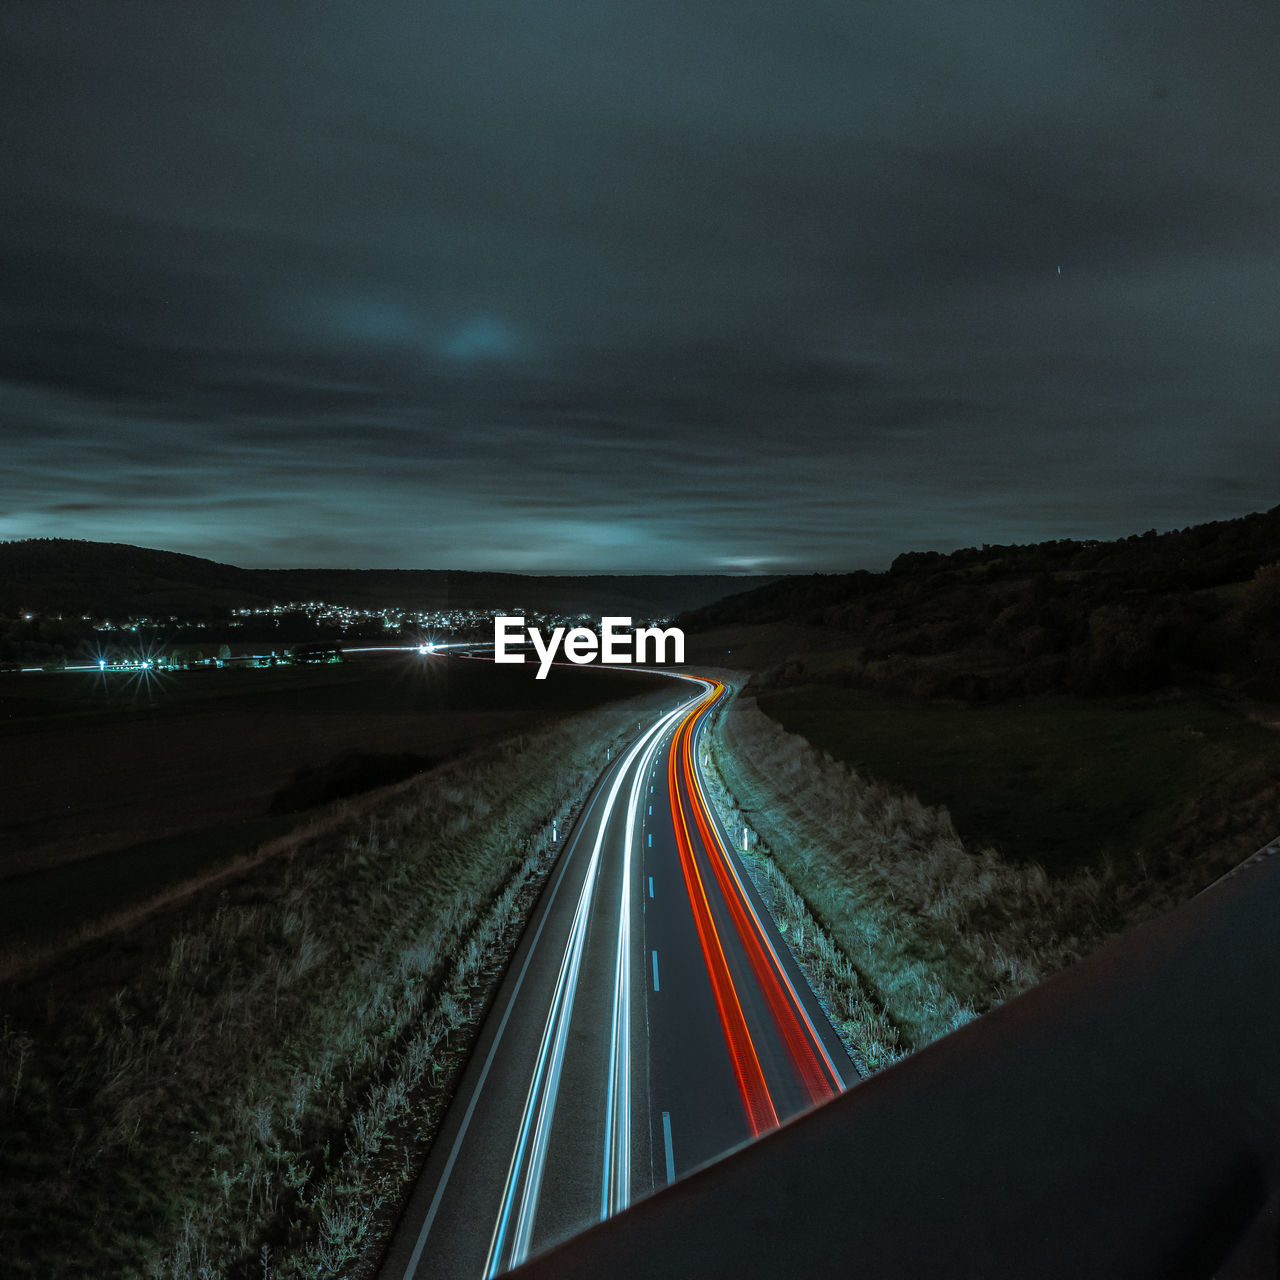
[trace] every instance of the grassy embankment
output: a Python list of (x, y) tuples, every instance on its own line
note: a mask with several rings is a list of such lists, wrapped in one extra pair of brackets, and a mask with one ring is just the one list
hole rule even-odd
[[(872, 1068), (910, 1051), (1097, 947), (1107, 936), (1183, 901), (1276, 834), (1280, 816), (1280, 736), (1203, 691), (1110, 699), (1043, 698), (969, 707), (890, 696), (871, 690), (797, 686), (739, 698), (724, 715), (713, 754), (739, 814), (761, 837), (756, 865), (773, 886), (792, 936), (834, 990), (857, 1048)], [(810, 906), (817, 925), (804, 923), (803, 902)]]
[(128, 673), (9, 676), (0, 681), (0, 926), (0, 975), (47, 949), (135, 918), (141, 902), (165, 902), (243, 862), (246, 853), (294, 832), (301, 811), (338, 795), (343, 781), (388, 782), (549, 717), (631, 695), (627, 676), (593, 671), (581, 680), (530, 681), (521, 669), (411, 654), (361, 656), (340, 665), (168, 673), (145, 682)]
[(661, 692), (590, 711), (447, 764), (371, 797), (347, 802), (252, 870), (191, 898), (180, 910), (148, 918), (126, 934), (90, 944), (52, 970), (0, 990), (0, 1249), (9, 1275), (31, 1277), (369, 1274), (378, 1220), (412, 1173), (448, 1091), (447, 1079), (476, 1023), (486, 987), (500, 971), (551, 857), (548, 826), (584, 799), (609, 743), (634, 726), (642, 705), (675, 697), (666, 685)]

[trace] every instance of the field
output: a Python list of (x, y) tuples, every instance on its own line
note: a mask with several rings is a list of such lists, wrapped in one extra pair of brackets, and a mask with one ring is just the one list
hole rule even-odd
[(356, 752), (391, 782), (404, 753), (428, 762), (447, 759), (475, 746), (555, 717), (656, 687), (646, 675), (557, 669), (547, 681), (534, 681), (521, 669), (456, 658), (376, 654), (329, 666), (176, 672), (143, 682), (128, 673), (11, 675), (0, 680), (0, 934), (10, 952), (74, 929), (189, 879), (292, 830), (305, 814), (272, 812), (272, 801), (303, 769), (324, 773), (344, 753)]
[(1280, 734), (1239, 707), (1202, 690), (1117, 699), (1042, 698), (969, 707), (833, 686), (797, 685), (737, 698), (722, 719), (712, 755), (726, 785), (732, 825), (755, 830), (764, 871), (781, 901), (802, 900), (813, 917), (823, 981), (848, 994), (850, 1009), (863, 997), (876, 1016), (858, 1018), (853, 1037), (868, 1065), (878, 1066), (921, 1046), (1087, 954), (1109, 938), (1186, 900), (1280, 833)]
[(1052, 873), (1066, 873), (1112, 860), (1120, 865), (1179, 846), (1193, 830), (1214, 841), (1229, 833), (1235, 815), (1243, 841), (1242, 856), (1278, 833), (1265, 824), (1280, 821), (1280, 812), (1253, 814), (1249, 808), (1259, 792), (1280, 775), (1280, 734), (1206, 690), (1164, 692), (1141, 697), (1079, 698), (1057, 695), (967, 706), (823, 685), (793, 687), (760, 693), (759, 705), (772, 719), (866, 776), (882, 779), (917, 795), (927, 805), (947, 807), (960, 838), (971, 848), (992, 847), (1008, 861), (1037, 863)]
[[(310, 707), (330, 716), (417, 710), (429, 734), (442, 723), (492, 727), (516, 715), (523, 727), (395, 784), (330, 804), (275, 843), (273, 852), (158, 910), (136, 911), (127, 923), (0, 982), (0, 1250), (6, 1277), (370, 1274), (401, 1194), (430, 1140), (486, 1004), (561, 844), (551, 842), (553, 821), (565, 832), (599, 775), (607, 753), (680, 693), (668, 679), (559, 669), (545, 684), (519, 672), (459, 660), (439, 669), (450, 687), (416, 688), (393, 668), (280, 673), (277, 724), (299, 723)], [(154, 712), (175, 724), (218, 714), (192, 697), (172, 699)], [(69, 743), (98, 713), (109, 726), (116, 708), (81, 714), (67, 695), (59, 726)], [(63, 863), (43, 874), (75, 878), (101, 863), (102, 855)]]

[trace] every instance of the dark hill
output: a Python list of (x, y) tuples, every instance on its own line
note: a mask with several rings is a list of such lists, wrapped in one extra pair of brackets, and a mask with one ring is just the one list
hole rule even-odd
[(772, 580), (760, 577), (746, 579), (721, 575), (588, 575), (544, 576), (450, 570), (349, 570), (295, 569), (256, 571), (256, 578), (277, 600), (322, 600), (356, 607), (380, 608), (389, 604), (412, 609), (463, 609), (522, 608), (531, 612), (602, 614), (662, 617), (705, 605), (745, 583), (753, 585)]
[(839, 658), (800, 654), (760, 678), (764, 683), (820, 680), (877, 686), (909, 694), (977, 699), (1064, 689), (1081, 693), (1143, 692), (1180, 680), (1207, 681), (1266, 698), (1280, 696), (1280, 506), (1269, 511), (1159, 534), (1154, 531), (1112, 541), (1062, 541), (899, 555), (887, 572), (791, 577), (728, 597), (680, 618), (688, 632), (786, 621), (841, 633), (848, 643)]
[(88, 614), (117, 618), (130, 614), (155, 617), (204, 615), (216, 609), (270, 604), (270, 597), (250, 571), (189, 555), (120, 544), (61, 539), (32, 539), (0, 543), (0, 613), (14, 615), (19, 608), (38, 613)]
[(196, 618), (220, 609), (314, 600), (362, 608), (477, 609), (520, 607), (533, 611), (663, 617), (706, 604), (743, 585), (772, 581), (768, 577), (742, 578), (725, 575), (591, 575), (539, 576), (447, 570), (244, 569), (187, 555), (120, 544), (61, 539), (34, 539), (0, 544), (0, 613), (13, 615), (20, 609), (41, 613)]

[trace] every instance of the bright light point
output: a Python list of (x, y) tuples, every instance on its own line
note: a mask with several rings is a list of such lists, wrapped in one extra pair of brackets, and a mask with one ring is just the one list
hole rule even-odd
[(105, 660), (99, 658), (98, 665), (100, 670), (105, 670), (106, 662)]
[(430, 646), (423, 644), (418, 646), (418, 653), (422, 655), (426, 655), (430, 650)]

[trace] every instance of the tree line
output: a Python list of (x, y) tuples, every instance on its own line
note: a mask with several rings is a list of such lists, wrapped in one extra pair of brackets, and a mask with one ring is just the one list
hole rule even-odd
[(898, 556), (888, 571), (790, 578), (722, 601), (681, 619), (687, 630), (795, 620), (849, 634), (847, 659), (812, 670), (802, 656), (759, 677), (764, 684), (819, 680), (872, 685), (918, 696), (978, 700), (1052, 691), (1099, 695), (1144, 692), (1182, 681), (1209, 682), (1257, 697), (1280, 697), (1280, 506), (1264, 513), (1157, 534), (1154, 530), (1110, 542), (1061, 540), (1025, 546), (982, 546), (947, 553), (915, 552)]

